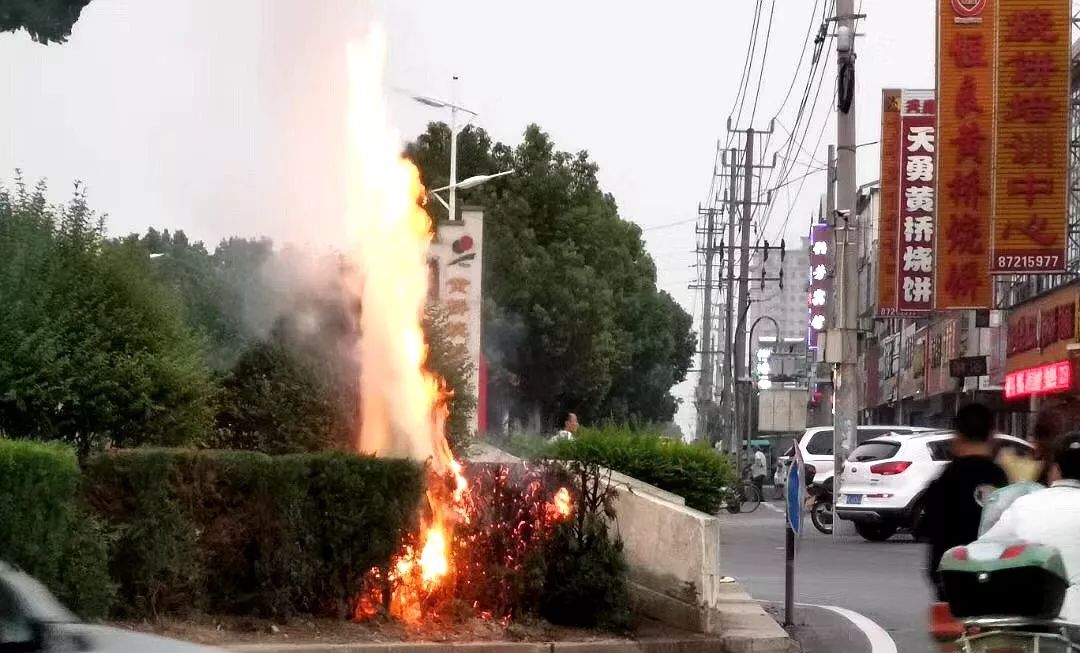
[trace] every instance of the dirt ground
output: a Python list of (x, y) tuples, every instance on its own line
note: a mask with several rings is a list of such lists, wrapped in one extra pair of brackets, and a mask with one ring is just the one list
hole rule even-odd
[[(508, 623), (479, 619), (451, 624), (425, 623), (410, 625), (387, 621), (374, 621), (362, 623), (324, 619), (300, 619), (284, 624), (262, 619), (202, 617), (188, 620), (162, 619), (155, 622), (129, 621), (112, 624), (118, 627), (209, 645), (223, 645), (243, 643), (338, 643), (420, 641), (437, 642), (472, 641), (586, 641), (611, 638), (612, 634), (555, 626), (541, 621), (519, 621)], [(656, 632), (654, 627), (646, 625), (644, 629), (651, 633)]]

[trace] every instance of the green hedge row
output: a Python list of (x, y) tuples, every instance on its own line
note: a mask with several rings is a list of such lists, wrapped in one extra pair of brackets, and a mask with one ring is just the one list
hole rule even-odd
[(81, 474), (70, 449), (35, 443), (0, 441), (0, 556), (40, 578), (74, 609), (87, 617), (104, 616), (110, 609), (126, 616), (149, 617), (195, 611), (282, 616), (299, 613), (344, 616), (364, 574), (370, 568), (386, 564), (407, 529), (412, 528), (423, 489), (423, 468), (407, 461), (332, 453), (274, 457), (254, 453), (147, 449), (101, 455), (85, 463)]
[(115, 596), (115, 586), (108, 574), (108, 537), (99, 521), (76, 501), (80, 472), (73, 449), (58, 445), (0, 439), (0, 559), (33, 575), (49, 586), (60, 599), (88, 618), (107, 616)]
[(625, 474), (685, 498), (688, 506), (713, 515), (721, 509), (722, 497), (721, 488), (735, 482), (734, 468), (726, 456), (706, 446), (662, 437), (658, 431), (613, 426), (593, 429), (581, 429), (573, 440), (566, 440), (552, 443), (542, 437), (514, 434), (502, 443), (515, 454), (531, 458), (548, 457), (594, 463)]

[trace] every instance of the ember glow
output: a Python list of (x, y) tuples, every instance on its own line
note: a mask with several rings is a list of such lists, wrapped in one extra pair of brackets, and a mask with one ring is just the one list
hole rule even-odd
[[(435, 595), (454, 585), (455, 553), (468, 544), (455, 533), (476, 514), (462, 465), (453, 456), (445, 435), (448, 395), (443, 380), (426, 368), (428, 350), (422, 327), (422, 314), (429, 296), (428, 250), (433, 236), (433, 223), (423, 208), (424, 189), (415, 166), (401, 157), (401, 139), (389, 123), (382, 84), (385, 38), (377, 27), (363, 43), (350, 45), (348, 52), (349, 82), (348, 202), (347, 217), (357, 274), (352, 283), (361, 304), (360, 381), (362, 424), (357, 445), (359, 451), (426, 461), (430, 468), (426, 505), (421, 508), (420, 530), (414, 541), (406, 542), (386, 570), (374, 569), (367, 574), (355, 607), (356, 618), (363, 619), (386, 613), (411, 624), (423, 619)], [(570, 515), (570, 492), (563, 487), (548, 505), (556, 519)]]
[(568, 517), (571, 513), (571, 497), (568, 489), (564, 487), (558, 490), (553, 500), (553, 504), (557, 513), (562, 517)]

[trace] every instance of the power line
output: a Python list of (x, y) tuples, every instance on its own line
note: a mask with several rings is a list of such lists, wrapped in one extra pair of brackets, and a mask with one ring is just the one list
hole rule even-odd
[[(788, 211), (778, 233), (782, 237), (789, 222), (792, 210), (795, 203), (797, 203), (805, 183), (805, 179), (810, 175), (806, 174), (801, 177), (801, 182), (796, 192), (794, 199), (788, 203)], [(826, 115), (813, 150), (816, 153), (819, 149), (826, 129), (830, 119), (835, 114), (835, 102), (830, 101), (830, 108)], [(835, 100), (839, 79), (835, 77), (831, 97)], [(857, 17), (854, 21), (854, 31), (857, 31), (859, 19)], [(862, 0), (860, 0), (858, 14), (862, 14)], [(768, 215), (770, 215), (774, 206), (770, 205)], [(764, 235), (764, 225), (759, 233)], [(804, 168), (809, 170), (809, 164)], [(814, 113), (812, 109), (811, 116)], [(820, 94), (820, 86), (818, 91)], [(866, 143), (869, 145), (874, 143)]]
[(799, 75), (807, 50), (812, 35), (814, 34), (815, 26), (819, 24), (814, 18), (817, 13), (820, 0), (816, 0), (811, 11), (809, 25), (792, 78), (787, 91), (779, 107), (773, 116), (775, 121), (783, 111), (789, 101)]
[(648, 232), (666, 229), (698, 222), (698, 218), (696, 217), (660, 225), (641, 228), (641, 232)]
[[(800, 138), (798, 147), (802, 149), (810, 130), (811, 122), (816, 112), (816, 108), (820, 99), (822, 89), (824, 80), (824, 74), (819, 78), (817, 89), (814, 95), (814, 101), (811, 107)], [(775, 203), (770, 203), (762, 223), (759, 227), (759, 243), (763, 236), (774, 211)], [(781, 176), (780, 185), (786, 184), (792, 173), (795, 167), (794, 161), (788, 161), (786, 168)], [(823, 136), (825, 128), (832, 113), (831, 109), (826, 114), (822, 127), (821, 136)], [(815, 151), (820, 145), (820, 135), (819, 139), (815, 146)], [(833, 94), (835, 94), (835, 83), (834, 88)], [(825, 61), (827, 67), (827, 57)]]
[(766, 30), (765, 43), (762, 56), (761, 64), (759, 68), (759, 74), (750, 121), (750, 125), (754, 124), (763, 83), (763, 80), (771, 38), (771, 33), (774, 20), (775, 8), (776, 0), (772, 0), (770, 8), (769, 22)]
[[(828, 57), (822, 55), (831, 52), (831, 42), (828, 49), (823, 47), (823, 42), (818, 42), (815, 48), (814, 63), (818, 66), (813, 68), (803, 95), (798, 116), (787, 143), (787, 150), (784, 155), (785, 161), (781, 168), (780, 180), (777, 186), (786, 185), (796, 165), (790, 154), (796, 147), (795, 134), (799, 132), (801, 126), (802, 132), (798, 139), (797, 148), (802, 150), (810, 129), (810, 125), (818, 105), (825, 77), (825, 72), (828, 66)], [(758, 244), (764, 237), (765, 232), (774, 210), (775, 204), (770, 203), (759, 227)], [(811, 94), (815, 97), (809, 111), (805, 110)], [(811, 92), (815, 76), (817, 80), (817, 87), (815, 91)], [(835, 5), (835, 0), (830, 4)], [(831, 114), (831, 110), (826, 118)]]
[[(803, 89), (794, 124), (785, 141), (778, 150), (785, 150), (784, 155), (785, 163), (781, 168), (781, 180), (790, 173), (792, 165), (790, 161), (792, 151), (796, 136), (806, 117), (806, 106), (813, 91), (815, 79), (820, 74), (823, 79), (828, 60), (822, 60), (825, 39), (824, 35), (825, 23), (818, 23), (818, 37), (814, 39), (813, 55), (811, 61), (806, 83)], [(776, 169), (770, 171), (769, 177), (763, 186), (768, 187), (772, 184)], [(823, 7), (823, 17), (830, 8), (835, 5), (835, 0)], [(815, 25), (812, 21), (808, 28), (808, 36), (814, 31)], [(803, 44), (809, 44), (808, 37)], [(799, 77), (797, 70), (795, 78)]]
[[(736, 106), (739, 113), (736, 119), (736, 124), (741, 120), (742, 112), (745, 101), (745, 92), (748, 88), (750, 71), (752, 70), (753, 55), (756, 48), (758, 29), (760, 22), (760, 16), (763, 0), (757, 0), (753, 16), (751, 20), (751, 27), (746, 54), (744, 60), (744, 65), (735, 100), (728, 117), (729, 122), (735, 116)], [(724, 149), (729, 148), (733, 137), (730, 133)]]
[[(811, 38), (815, 31), (815, 27), (819, 24), (815, 19), (820, 0), (815, 0), (809, 19), (809, 23), (794, 71), (792, 75), (790, 84), (780, 105), (772, 117), (772, 121), (777, 121), (789, 101), (799, 76)], [(772, 133), (771, 129), (765, 140), (763, 153), (767, 154), (771, 145)], [(770, 34), (771, 28), (772, 13), (770, 13)], [(761, 75), (759, 75), (759, 93), (761, 82)], [(771, 9), (775, 10), (775, 0)], [(763, 72), (765, 59), (763, 57)], [(752, 117), (751, 123), (755, 122)]]

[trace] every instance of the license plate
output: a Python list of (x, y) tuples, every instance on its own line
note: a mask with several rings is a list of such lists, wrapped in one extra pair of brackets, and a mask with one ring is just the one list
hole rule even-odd
[(846, 503), (849, 505), (857, 505), (861, 504), (862, 499), (862, 495), (848, 495)]

